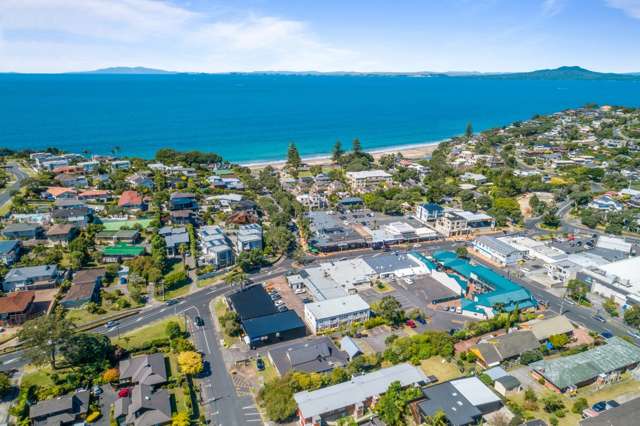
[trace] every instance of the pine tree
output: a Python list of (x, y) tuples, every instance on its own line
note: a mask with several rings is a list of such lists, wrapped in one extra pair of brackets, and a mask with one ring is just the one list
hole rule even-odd
[(297, 148), (294, 143), (290, 143), (288, 148), (287, 159), (287, 167), (291, 169), (296, 170), (301, 166), (301, 159)]
[(352, 150), (354, 154), (358, 154), (362, 152), (362, 148), (361, 143), (358, 138), (357, 138), (353, 140), (352, 145)]
[(465, 132), (465, 136), (470, 139), (473, 135), (473, 127), (471, 122), (468, 122), (466, 126)]
[(342, 146), (340, 141), (336, 141), (332, 151), (332, 158), (333, 162), (338, 163), (344, 153)]

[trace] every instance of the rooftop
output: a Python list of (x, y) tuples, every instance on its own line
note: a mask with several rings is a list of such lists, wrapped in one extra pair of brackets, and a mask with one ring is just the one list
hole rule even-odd
[(424, 383), (428, 381), (427, 377), (420, 369), (409, 364), (404, 363), (359, 376), (352, 377), (350, 381), (345, 382), (313, 391), (305, 391), (294, 394), (294, 399), (305, 418), (309, 418), (329, 412), (364, 401), (370, 397), (379, 395), (384, 393), (392, 382), (399, 381), (402, 386), (407, 386), (420, 383)]
[(305, 304), (305, 310), (308, 310), (317, 320), (327, 318), (331, 318), (353, 312), (357, 312), (367, 310), (371, 307), (358, 295), (350, 295), (343, 297), (334, 299), (326, 300), (319, 302)]

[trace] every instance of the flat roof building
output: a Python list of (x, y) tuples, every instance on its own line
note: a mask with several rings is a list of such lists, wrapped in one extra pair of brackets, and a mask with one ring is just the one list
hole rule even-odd
[(370, 313), (370, 306), (358, 295), (347, 296), (313, 303), (308, 303), (304, 305), (305, 320), (307, 324), (314, 333), (327, 329), (334, 328), (344, 324), (348, 324), (368, 320)]

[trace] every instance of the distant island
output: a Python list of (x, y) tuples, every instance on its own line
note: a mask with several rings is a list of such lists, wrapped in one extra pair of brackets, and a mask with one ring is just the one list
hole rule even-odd
[(76, 74), (80, 73), (85, 74), (176, 74), (176, 72), (159, 69), (150, 68), (144, 67), (109, 67), (90, 71), (76, 72), (70, 74)]
[[(461, 71), (434, 72), (430, 71), (412, 72), (356, 72), (342, 71), (330, 72), (308, 71), (263, 71), (219, 73), (222, 74), (260, 74), (281, 75), (356, 76), (420, 77), (432, 77), (498, 79), (558, 80), (640, 80), (640, 72), (630, 73), (608, 73), (594, 71), (578, 66), (564, 66), (558, 68), (537, 70), (525, 72), (513, 72), (501, 73), (495, 72)], [(75, 72), (71, 74), (124, 74), (129, 75), (134, 74), (138, 75), (169, 74), (210, 74), (201, 72), (180, 72), (144, 67), (110, 67), (91, 71)]]

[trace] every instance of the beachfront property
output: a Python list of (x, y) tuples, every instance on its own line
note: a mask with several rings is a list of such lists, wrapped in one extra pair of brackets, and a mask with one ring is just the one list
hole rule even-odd
[(378, 397), (386, 392), (392, 382), (399, 381), (402, 387), (427, 384), (429, 380), (421, 369), (406, 363), (382, 369), (370, 373), (352, 377), (350, 381), (312, 391), (303, 391), (294, 394), (294, 399), (298, 407), (298, 425), (303, 426), (313, 426), (325, 424), (347, 416), (358, 418), (362, 417), (376, 401)]
[(346, 174), (347, 181), (353, 190), (357, 192), (362, 192), (369, 188), (376, 187), (376, 186), (389, 184), (392, 180), (392, 176), (388, 173), (382, 170), (364, 170), (366, 171), (348, 172)]
[(640, 363), (640, 348), (619, 337), (611, 337), (606, 344), (577, 354), (563, 357), (538, 361), (530, 364), (532, 377), (537, 380), (542, 380), (546, 387), (558, 393), (569, 391), (594, 383), (606, 384), (617, 381), (623, 372), (636, 368)]
[(524, 259), (525, 254), (524, 251), (516, 249), (508, 244), (503, 242), (492, 236), (479, 236), (472, 243), (474, 248), (478, 253), (501, 266), (511, 266)]
[(365, 321), (369, 318), (370, 312), (370, 306), (358, 295), (351, 295), (347, 296), (325, 300), (318, 302), (304, 304), (304, 318), (306, 323), (314, 334), (329, 329), (336, 328), (340, 326)]

